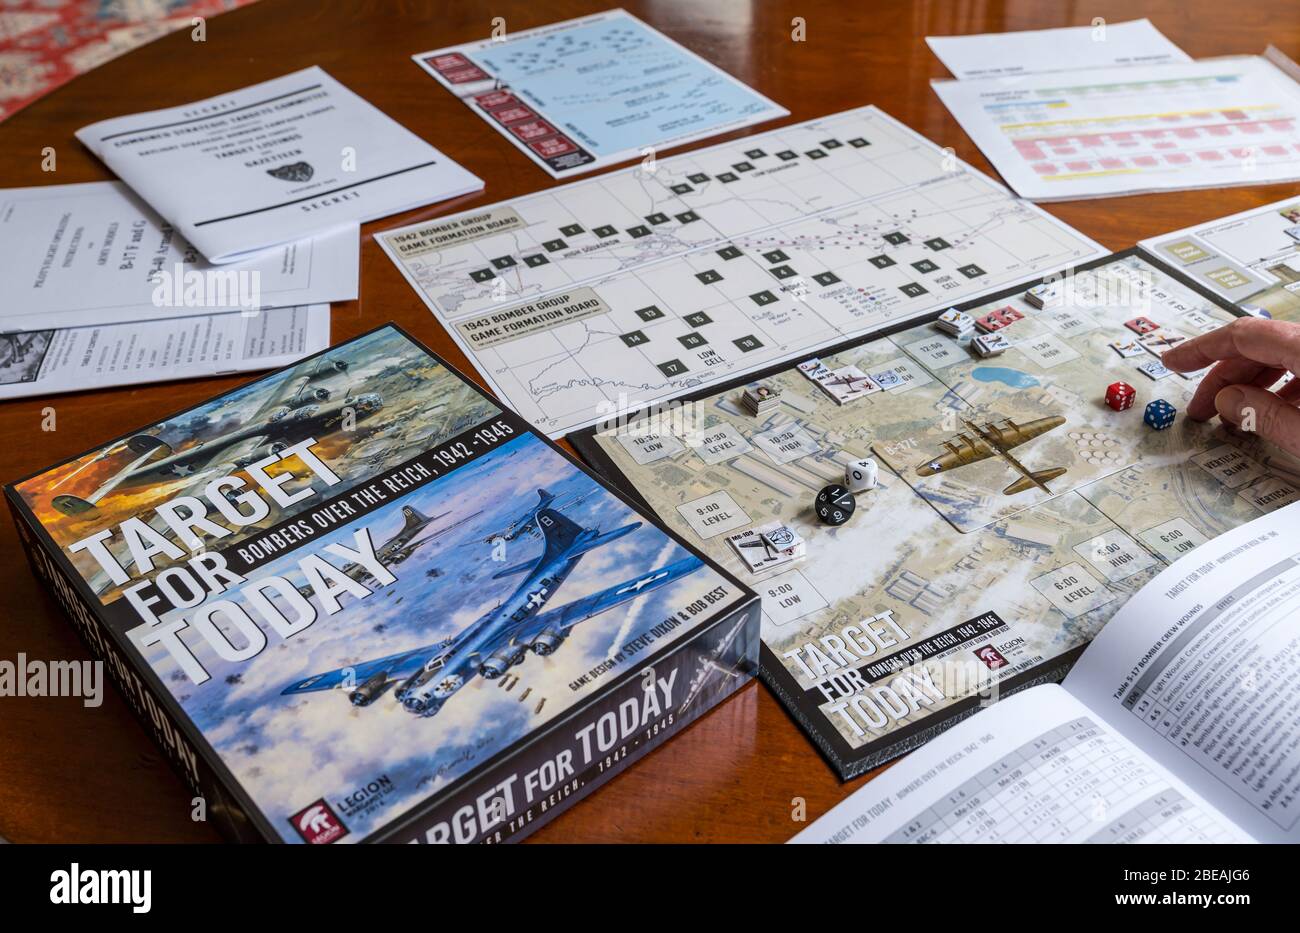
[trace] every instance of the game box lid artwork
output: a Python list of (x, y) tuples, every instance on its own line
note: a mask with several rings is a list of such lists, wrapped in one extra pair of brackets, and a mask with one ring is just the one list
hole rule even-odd
[(540, 826), (740, 687), (757, 667), (759, 614), (756, 595), (615, 493), (397, 328), (386, 326), (5, 488), (31, 564), (214, 821), (230, 838), (294, 843), (514, 841)]

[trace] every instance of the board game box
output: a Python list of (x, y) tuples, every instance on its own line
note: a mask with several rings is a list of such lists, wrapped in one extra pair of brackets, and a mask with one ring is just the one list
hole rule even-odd
[[(1159, 363), (1162, 349), (1232, 321), (1237, 312), (1147, 253), (1133, 249), (1051, 274), (833, 349), (793, 366), (777, 367), (569, 436), (584, 459), (651, 507), (667, 525), (760, 592), (762, 599), (762, 676), (845, 779), (910, 750), (989, 702), (1031, 685), (1060, 678), (1114, 612), (1163, 567), (1216, 535), (1300, 498), (1300, 462), (1262, 441), (1183, 416), (1200, 374), (1174, 374)], [(744, 400), (760, 394), (776, 401), (760, 412)]]
[(535, 830), (739, 688), (757, 667), (759, 611), (755, 594), (591, 474), (397, 328), (388, 325), (5, 487), (31, 565), (215, 823), (233, 840), (298, 843), (515, 841)]

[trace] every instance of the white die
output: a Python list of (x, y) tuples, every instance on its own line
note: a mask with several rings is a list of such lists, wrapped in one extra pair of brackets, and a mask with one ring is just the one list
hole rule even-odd
[(876, 488), (878, 481), (878, 468), (876, 463), (873, 459), (867, 458), (850, 462), (845, 468), (845, 486), (853, 493)]

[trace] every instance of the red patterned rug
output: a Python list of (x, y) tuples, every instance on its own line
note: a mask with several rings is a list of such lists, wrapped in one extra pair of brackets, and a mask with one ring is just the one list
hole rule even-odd
[(193, 28), (193, 17), (209, 18), (254, 0), (0, 0), (0, 120), (82, 73), (174, 30)]

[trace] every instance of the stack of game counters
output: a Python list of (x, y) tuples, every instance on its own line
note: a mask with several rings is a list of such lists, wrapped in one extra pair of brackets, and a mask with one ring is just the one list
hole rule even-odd
[(773, 386), (765, 383), (758, 383), (746, 387), (742, 400), (745, 407), (752, 415), (761, 416), (777, 408), (780, 402), (780, 390)]
[(1011, 345), (1004, 336), (998, 333), (980, 334), (971, 342), (971, 346), (980, 358), (986, 358), (999, 355), (1009, 349)]
[(963, 312), (950, 308), (942, 313), (934, 322), (935, 327), (960, 340), (966, 339), (972, 335), (975, 329), (975, 322), (973, 318)]
[(1023, 297), (1026, 303), (1033, 307), (1041, 310), (1060, 297), (1060, 287), (1055, 283), (1043, 283), (1027, 290)]

